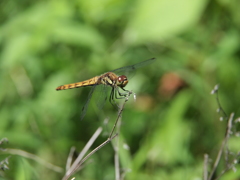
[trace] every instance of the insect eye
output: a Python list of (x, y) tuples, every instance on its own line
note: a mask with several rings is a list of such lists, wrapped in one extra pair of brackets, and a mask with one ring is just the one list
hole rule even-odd
[(127, 77), (124, 75), (122, 75), (118, 77), (118, 81), (122, 83), (126, 81), (127, 81)]
[(126, 76), (124, 75), (122, 75), (118, 77), (118, 81), (121, 87), (125, 87), (127, 85), (128, 81)]

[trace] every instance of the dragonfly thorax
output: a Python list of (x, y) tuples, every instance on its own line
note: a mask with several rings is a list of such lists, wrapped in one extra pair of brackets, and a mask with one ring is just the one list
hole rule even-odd
[(128, 80), (126, 76), (124, 75), (120, 75), (122, 76), (118, 76), (117, 82), (117, 86), (121, 87), (125, 87), (128, 83)]

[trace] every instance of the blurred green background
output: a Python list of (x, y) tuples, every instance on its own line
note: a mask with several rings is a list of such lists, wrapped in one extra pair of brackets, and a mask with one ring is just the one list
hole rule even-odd
[[(229, 114), (235, 111), (235, 117), (239, 117), (240, 82), (240, 60), (240, 1), (236, 0), (137, 0), (133, 1), (123, 0), (61, 0), (55, 1), (1, 0), (0, 8), (0, 138), (6, 137), (10, 142), (0, 147), (21, 150), (33, 154), (50, 163), (63, 168), (63, 173), (56, 172), (40, 163), (18, 155), (11, 155), (9, 162), (9, 170), (2, 172), (0, 179), (13, 179), (17, 180), (34, 179), (62, 179), (70, 147), (75, 146), (80, 152), (98, 127), (103, 126), (104, 131), (94, 144), (92, 149), (106, 139), (117, 114), (113, 107), (107, 102), (100, 116), (96, 108), (91, 103), (84, 119), (80, 121), (81, 110), (86, 100), (90, 87), (57, 92), (55, 88), (60, 85), (81, 81), (120, 67), (134, 64), (153, 57), (157, 58), (156, 62), (137, 70), (134, 77), (130, 79), (126, 89), (134, 91), (137, 95), (136, 103), (131, 97), (127, 103), (123, 113), (120, 137), (120, 160), (121, 170), (126, 173), (124, 179), (134, 180), (159, 179), (165, 180), (188, 179), (202, 179), (203, 163), (203, 155), (207, 152), (214, 161), (225, 133), (226, 121), (219, 121), (220, 115), (216, 111), (218, 106), (214, 96), (209, 94), (216, 84), (220, 85), (219, 97), (224, 110)], [(81, 171), (75, 175), (76, 179), (114, 179), (114, 151), (110, 143), (92, 156)], [(236, 179), (240, 177), (240, 172), (229, 171), (221, 179)], [(240, 148), (239, 140), (235, 139), (231, 150), (236, 153)], [(103, 125), (104, 116), (110, 118), (107, 126)], [(9, 155), (0, 151), (0, 161)], [(224, 167), (221, 163), (216, 173), (219, 174)], [(123, 148), (126, 143), (130, 149)]]

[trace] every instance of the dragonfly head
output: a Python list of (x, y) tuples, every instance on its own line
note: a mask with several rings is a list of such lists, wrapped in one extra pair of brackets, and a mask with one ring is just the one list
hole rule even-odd
[(125, 87), (127, 85), (128, 81), (127, 77), (124, 75), (120, 75), (122, 76), (118, 76), (117, 85), (117, 86), (121, 87)]

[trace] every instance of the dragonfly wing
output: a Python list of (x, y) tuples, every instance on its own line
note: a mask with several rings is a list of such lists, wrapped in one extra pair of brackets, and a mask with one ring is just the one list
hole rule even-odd
[(99, 84), (95, 91), (94, 96), (94, 100), (96, 103), (98, 110), (101, 111), (106, 102), (106, 100), (107, 100), (109, 96), (109, 92), (111, 88), (109, 86), (101, 84), (100, 86)]
[(86, 102), (82, 109), (80, 120), (82, 120), (86, 114), (88, 107), (90, 101), (94, 91), (96, 89), (97, 85), (94, 85), (91, 89), (88, 95), (87, 101)]
[(146, 60), (133, 65), (126, 66), (121, 68), (116, 69), (110, 72), (113, 72), (119, 75), (124, 75), (129, 76), (129, 73), (137, 69), (150, 64), (154, 62), (155, 62), (156, 58), (153, 58)]
[(108, 97), (109, 93), (111, 89), (109, 86), (100, 84), (101, 85), (97, 85), (93, 86), (89, 93), (87, 100), (83, 108), (82, 107), (81, 120), (82, 120), (86, 114), (89, 104), (91, 99), (93, 99), (94, 103), (96, 103), (97, 108), (99, 112), (100, 112), (105, 104)]

